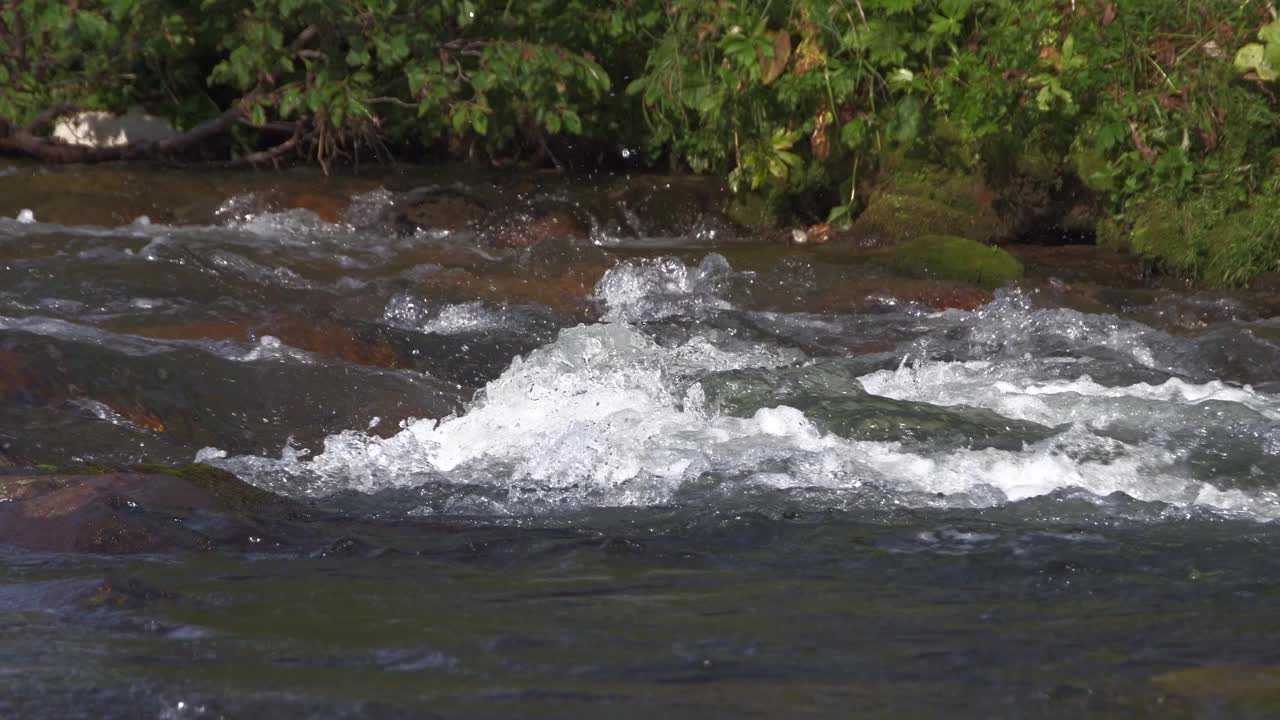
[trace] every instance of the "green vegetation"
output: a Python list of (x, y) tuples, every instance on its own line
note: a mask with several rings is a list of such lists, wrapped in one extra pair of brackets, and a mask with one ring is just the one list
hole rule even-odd
[[(64, 103), (118, 111), (137, 104), (184, 127), (218, 131), (193, 134), (202, 153), (261, 160), (301, 152), (325, 165), (378, 156), (459, 156), (486, 162), (594, 165), (626, 148), (646, 164), (722, 174), (734, 189), (794, 217), (843, 223), (856, 219), (878, 188), (893, 186), (885, 169), (904, 162), (988, 180), (996, 209), (1086, 188), (1102, 213), (1107, 241), (1132, 246), (1166, 269), (1218, 285), (1237, 285), (1280, 262), (1280, 228), (1273, 198), (1280, 196), (1280, 29), (1272, 4), (1259, 0), (775, 0), (278, 0), (10, 0), (0, 3), (0, 129), (0, 147), (55, 159), (113, 159), (122, 153), (55, 155), (38, 141), (51, 109)], [(170, 154), (193, 150), (180, 141), (161, 149)]]

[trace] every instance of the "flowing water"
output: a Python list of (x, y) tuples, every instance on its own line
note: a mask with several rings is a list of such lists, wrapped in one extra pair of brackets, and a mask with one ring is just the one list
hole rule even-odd
[[(1153, 286), (1090, 248), (1021, 248), (1029, 277), (995, 292), (895, 274), (882, 254), (837, 247), (792, 247), (742, 235), (703, 207), (678, 224), (625, 191), (627, 181), (467, 180), (476, 211), (465, 222), (405, 227), (406, 187), (459, 188), (431, 177), (330, 181), (275, 175), (213, 176), (78, 170), (64, 192), (14, 190), (51, 182), (47, 170), (11, 167), (0, 219), (0, 465), (203, 461), (329, 515), (344, 539), (223, 552), (110, 557), (0, 550), (0, 717), (377, 717), (1274, 717), (1280, 706), (1280, 313), (1275, 295), (1195, 293)], [(278, 198), (295, 186), (343, 199), (338, 211), (299, 209)], [(544, 233), (549, 216), (572, 232)]]

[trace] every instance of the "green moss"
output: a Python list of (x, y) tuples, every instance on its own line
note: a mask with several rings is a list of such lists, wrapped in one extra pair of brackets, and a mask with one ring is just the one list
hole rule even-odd
[(59, 465), (49, 464), (37, 464), (32, 468), (40, 474), (65, 476), (80, 475), (98, 475), (116, 472), (121, 469), (117, 466), (99, 463), (88, 463), (84, 464)]
[(852, 225), (851, 234), (861, 244), (867, 246), (889, 246), (922, 236), (948, 233), (978, 241), (985, 241), (997, 234), (999, 224), (993, 212), (960, 207), (928, 197), (897, 192), (880, 192), (873, 197), (865, 210)]
[(1201, 234), (1193, 226), (1197, 220), (1181, 208), (1163, 199), (1154, 199), (1141, 204), (1127, 214), (1131, 225), (1128, 241), (1134, 252), (1153, 259), (1165, 270), (1187, 275), (1195, 275), (1203, 262), (1203, 249), (1200, 243)]
[(1195, 279), (1214, 287), (1240, 287), (1259, 274), (1280, 268), (1280, 200), (1272, 194), (1260, 194), (1241, 202), (1230, 194), (1206, 192), (1197, 195), (1181, 206), (1162, 199), (1148, 199), (1126, 213), (1131, 229), (1127, 239), (1132, 250), (1152, 260), (1164, 271)]
[(1117, 190), (1114, 174), (1114, 170), (1103, 151), (1095, 146), (1087, 145), (1082, 145), (1073, 149), (1069, 159), (1076, 175), (1086, 187), (1092, 190), (1103, 193), (1113, 192)]
[(1131, 250), (1129, 239), (1128, 227), (1120, 220), (1114, 217), (1105, 217), (1096, 224), (1095, 232), (1096, 244), (1103, 248), (1118, 252), (1127, 252)]
[(1023, 266), (1018, 260), (1001, 248), (990, 246), (962, 237), (942, 235), (929, 235), (907, 242), (898, 247), (893, 256), (895, 265), (902, 269), (932, 277), (969, 282), (987, 287), (996, 287), (1023, 276)]
[(782, 223), (783, 213), (779, 196), (775, 193), (759, 191), (737, 193), (725, 206), (725, 213), (728, 218), (739, 226), (754, 230), (763, 230), (779, 227)]

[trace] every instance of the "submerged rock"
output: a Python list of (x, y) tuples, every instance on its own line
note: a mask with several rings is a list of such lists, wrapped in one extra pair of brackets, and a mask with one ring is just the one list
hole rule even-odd
[(1280, 666), (1207, 666), (1171, 671), (1154, 677), (1151, 682), (1160, 689), (1173, 695), (1199, 701), (1238, 703), (1247, 705), (1262, 704), (1273, 709), (1280, 703)]
[(393, 215), (393, 222), (396, 228), (402, 232), (432, 231), (455, 232), (471, 228), (487, 216), (488, 208), (475, 196), (459, 190), (426, 187), (412, 190), (396, 200)]
[(229, 473), (204, 466), (195, 465), (178, 468), (142, 467), (122, 471), (99, 472), (94, 468), (44, 474), (0, 474), (0, 543), (32, 549), (110, 554), (275, 545), (276, 524), (305, 519), (305, 513), (294, 503), (244, 483)]
[(683, 175), (630, 177), (621, 188), (609, 192), (608, 196), (616, 205), (619, 226), (611, 231), (618, 235), (651, 238), (689, 238), (713, 240), (732, 237), (739, 233), (734, 224), (726, 215), (731, 199), (722, 180), (708, 176)]
[(483, 224), (480, 232), (483, 240), (496, 249), (526, 248), (549, 242), (556, 242), (564, 244), (577, 244), (590, 239), (591, 225), (578, 208), (568, 203), (538, 203), (502, 212), (494, 219)]
[(1003, 249), (982, 244), (966, 238), (946, 235), (927, 235), (902, 244), (894, 252), (894, 264), (909, 272), (916, 272), (932, 277), (969, 282), (987, 287), (997, 287), (1022, 276), (1024, 267), (1018, 260)]
[(833, 361), (799, 368), (734, 370), (716, 374), (702, 382), (708, 407), (713, 411), (739, 417), (749, 417), (762, 409), (783, 405), (799, 410), (820, 430), (855, 440), (926, 443), (932, 446), (981, 448), (1020, 449), (1026, 443), (1040, 441), (1054, 434), (1054, 429), (1036, 423), (1007, 418), (985, 409), (969, 407), (943, 407), (922, 402), (897, 400), (868, 393), (855, 378), (865, 370), (860, 361)]
[[(203, 349), (179, 342), (142, 351), (125, 336), (75, 339), (55, 338), (14, 331), (0, 331), (0, 420), (40, 430), (19, 436), (18, 453), (42, 461), (75, 456), (115, 462), (132, 462), (144, 459), (173, 462), (192, 457), (196, 450), (210, 445), (231, 452), (277, 452), (288, 443), (316, 448), (324, 437), (349, 428), (365, 426), (375, 418), (392, 426), (409, 417), (442, 417), (458, 410), (465, 393), (453, 384), (423, 375), (387, 372), (372, 366), (316, 362), (274, 336), (262, 335), (255, 345)], [(403, 351), (388, 343), (347, 345), (345, 333), (333, 339), (318, 330), (312, 346), (366, 360), (404, 358)]]

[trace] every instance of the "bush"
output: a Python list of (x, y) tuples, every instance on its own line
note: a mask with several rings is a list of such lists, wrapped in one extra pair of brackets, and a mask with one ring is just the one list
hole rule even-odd
[[(366, 154), (447, 153), (489, 161), (553, 164), (625, 154), (653, 166), (665, 164), (724, 176), (739, 192), (756, 192), (796, 214), (843, 223), (857, 214), (882, 157), (904, 156), (970, 172), (1031, 175), (1050, 185), (1074, 176), (1096, 192), (1122, 227), (1133, 228), (1137, 210), (1155, 200), (1194, 204), (1221, 218), (1250, 209), (1280, 175), (1280, 126), (1272, 55), (1280, 51), (1280, 29), (1269, 6), (1257, 0), (1206, 0), (1172, 5), (1163, 0), (523, 0), (82, 0), (60, 3), (17, 0), (0, 11), (0, 103), (0, 125), (22, 127), (59, 102), (118, 111), (137, 103), (188, 128), (237, 106), (244, 110), (226, 152), (245, 155), (288, 136), (324, 165)], [(1239, 283), (1275, 253), (1256, 249), (1221, 256), (1254, 258), (1244, 267), (1209, 271), (1216, 261), (1167, 263), (1216, 282)]]

